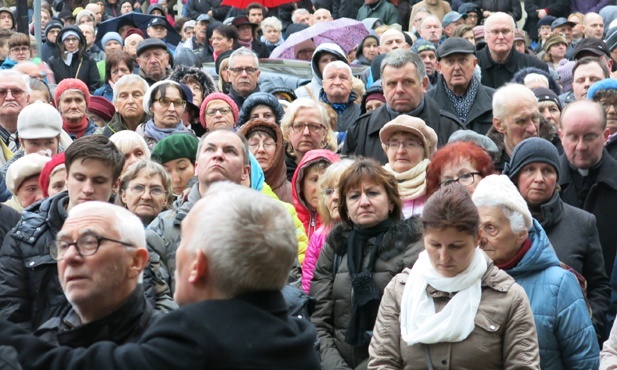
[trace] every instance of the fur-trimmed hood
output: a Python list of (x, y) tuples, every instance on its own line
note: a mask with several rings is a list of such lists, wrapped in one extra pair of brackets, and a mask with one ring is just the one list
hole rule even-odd
[(202, 88), (204, 98), (210, 94), (218, 91), (215, 83), (213, 78), (208, 74), (199, 68), (182, 65), (177, 65), (173, 70), (169, 78), (171, 80), (176, 82), (181, 83), (183, 78), (189, 76), (195, 79), (199, 83)]

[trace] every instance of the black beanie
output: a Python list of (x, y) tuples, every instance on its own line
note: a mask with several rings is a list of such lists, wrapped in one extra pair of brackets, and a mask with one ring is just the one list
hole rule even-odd
[(524, 140), (517, 145), (514, 149), (510, 161), (505, 166), (502, 174), (507, 175), (514, 184), (518, 174), (525, 165), (532, 163), (545, 163), (554, 167), (556, 171), (558, 180), (559, 178), (559, 154), (555, 146), (550, 142), (548, 140), (536, 137), (532, 137)]

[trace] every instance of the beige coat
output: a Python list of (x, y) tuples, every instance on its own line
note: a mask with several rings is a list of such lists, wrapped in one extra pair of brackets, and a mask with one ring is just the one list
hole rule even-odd
[[(489, 267), (482, 279), (482, 297), (475, 320), (475, 328), (466, 340), (456, 343), (441, 343), (428, 345), (432, 365), (436, 369), (478, 370), (489, 369), (540, 369), (539, 360), (539, 350), (535, 325), (529, 302), (523, 289), (507, 274), (497, 268), (489, 260)], [(369, 369), (427, 369), (423, 345), (419, 344), (409, 347), (403, 340), (400, 333), (400, 322), (399, 318), (401, 302), (406, 281), (410, 270), (406, 269), (396, 276), (385, 289), (369, 349)], [(440, 312), (450, 299), (449, 293), (438, 291), (429, 286), (426, 290), (434, 300), (436, 309)]]
[(600, 370), (617, 370), (617, 325), (614, 324), (611, 330), (610, 335), (607, 341), (603, 345), (602, 351), (600, 353)]

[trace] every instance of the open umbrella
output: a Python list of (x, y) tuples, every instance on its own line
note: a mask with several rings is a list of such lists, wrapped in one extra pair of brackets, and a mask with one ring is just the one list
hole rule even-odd
[(181, 41), (181, 37), (165, 17), (145, 14), (135, 12), (131, 12), (120, 16), (100, 23), (97, 30), (97, 34), (95, 42), (102, 48), (104, 47), (100, 43), (103, 36), (108, 32), (117, 32), (119, 27), (122, 25), (129, 24), (133, 25), (141, 30), (147, 36), (147, 27), (149, 22), (154, 18), (160, 18), (164, 20), (167, 31), (167, 35), (166, 40), (169, 44), (176, 45)]
[(307, 45), (306, 41), (312, 40), (315, 46), (328, 42), (337, 44), (347, 53), (362, 41), (363, 38), (370, 34), (362, 22), (347, 18), (341, 18), (336, 20), (328, 22), (321, 22), (299, 32), (294, 33), (286, 40), (272, 51), (270, 58), (275, 59), (296, 59), (297, 46), (302, 45)]
[(281, 5), (296, 2), (299, 0), (223, 0), (220, 6), (231, 6), (235, 7), (239, 9), (246, 9), (249, 4), (256, 3), (260, 4), (267, 8), (273, 8)]

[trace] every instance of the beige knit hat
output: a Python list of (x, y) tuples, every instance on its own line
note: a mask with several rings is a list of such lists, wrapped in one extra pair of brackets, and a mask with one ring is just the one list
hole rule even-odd
[(565, 37), (559, 34), (554, 34), (550, 36), (549, 36), (545, 42), (543, 46), (544, 51), (547, 53), (551, 46), (561, 43), (565, 44), (566, 46), (568, 45), (567, 41)]
[(18, 159), (9, 166), (6, 173), (6, 185), (10, 192), (14, 195), (21, 185), (23, 181), (32, 176), (39, 175), (47, 162), (52, 158), (35, 153), (28, 154)]
[(422, 139), (424, 145), (426, 158), (431, 158), (435, 151), (438, 139), (434, 130), (425, 123), (422, 119), (404, 114), (401, 114), (393, 120), (385, 124), (380, 131), (380, 140), (383, 147), (393, 134), (397, 132), (408, 132), (413, 134)]

